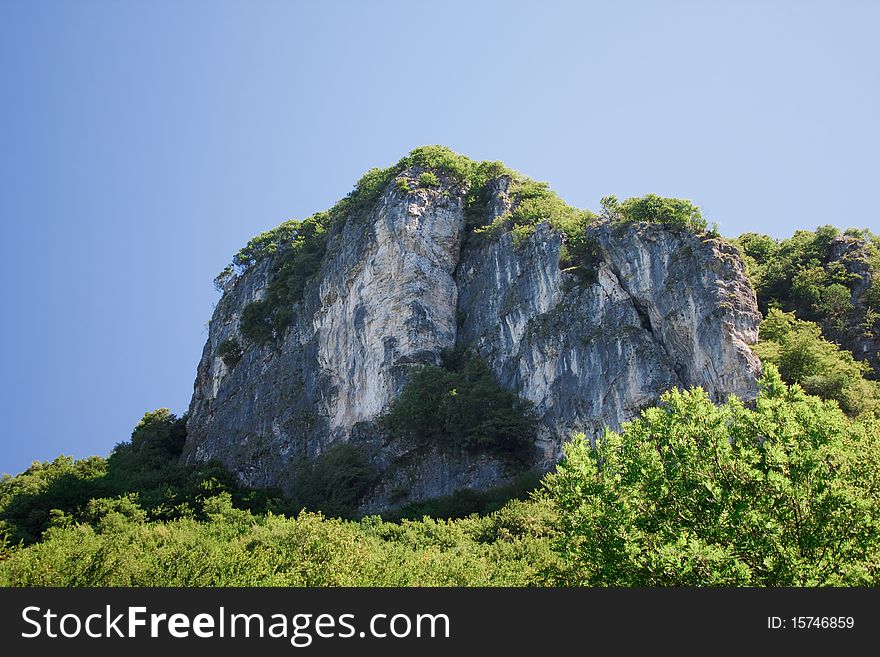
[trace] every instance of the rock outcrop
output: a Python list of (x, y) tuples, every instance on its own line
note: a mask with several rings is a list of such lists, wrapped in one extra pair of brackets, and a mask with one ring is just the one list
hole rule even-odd
[[(547, 468), (559, 457), (562, 443), (578, 430), (595, 436), (606, 426), (617, 428), (672, 387), (702, 386), (717, 400), (732, 394), (747, 399), (754, 396), (760, 364), (747, 345), (755, 343), (760, 316), (738, 252), (722, 240), (656, 224), (617, 225), (599, 219), (587, 228), (599, 254), (588, 275), (559, 269), (564, 236), (546, 223), (518, 242), (510, 231), (494, 237), (474, 235), (466, 218), (466, 187), (439, 173), (439, 186), (416, 187), (419, 170), (407, 169), (397, 177), (412, 184), (389, 184), (373, 206), (332, 228), (323, 262), (295, 308), (290, 326), (272, 343), (247, 345), (232, 368), (217, 353), (223, 341), (240, 338), (239, 321), (245, 305), (264, 296), (272, 274), (271, 259), (256, 263), (230, 284), (216, 308), (195, 383), (184, 458), (190, 461), (219, 459), (246, 484), (295, 488), (298, 467), (340, 441), (361, 444), (380, 475), (361, 505), (367, 511), (452, 493), (459, 488), (486, 488), (506, 482), (517, 473), (504, 459), (486, 454), (451, 454), (433, 446), (417, 448), (384, 435), (375, 422), (398, 396), (413, 365), (438, 363), (442, 349), (465, 347), (485, 358), (500, 383), (533, 402), (540, 422), (535, 465)], [(510, 209), (509, 180), (503, 175), (490, 183), (482, 224)]]
[(872, 305), (869, 299), (872, 288), (877, 283), (869, 262), (868, 243), (864, 238), (841, 235), (832, 239), (829, 248), (830, 263), (840, 266), (855, 281), (852, 288), (851, 301), (852, 309), (840, 324), (828, 321), (821, 322), (823, 334), (852, 353), (856, 359), (866, 361), (874, 371), (875, 377), (880, 378), (880, 319), (871, 310)]

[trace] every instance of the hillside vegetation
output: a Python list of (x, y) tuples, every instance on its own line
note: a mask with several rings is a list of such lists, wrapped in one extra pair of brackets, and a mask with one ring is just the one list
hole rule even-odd
[(861, 229), (840, 230), (832, 226), (821, 226), (814, 231), (798, 230), (791, 238), (779, 240), (753, 232), (741, 235), (736, 241), (745, 259), (750, 280), (756, 291), (760, 309), (766, 315), (774, 308), (794, 314), (799, 320), (815, 323), (824, 338), (852, 352), (855, 357), (869, 363), (870, 377), (876, 379), (880, 376), (880, 268), (880, 239), (867, 230)]
[(527, 501), (512, 501), (494, 513), (451, 520), (427, 518), (389, 522), (375, 515), (355, 520), (332, 519), (315, 512), (288, 508), (268, 491), (240, 491), (219, 466), (196, 468), (177, 465), (181, 422), (164, 411), (148, 414), (135, 430), (131, 442), (118, 446), (110, 457), (39, 464), (0, 483), (0, 585), (13, 586), (447, 585), (470, 586), (623, 585), (876, 585), (880, 579), (880, 425), (875, 418), (850, 419), (837, 406), (784, 383), (772, 364), (767, 369), (754, 410), (735, 400), (716, 407), (702, 390), (671, 391), (618, 434), (608, 431), (593, 447), (580, 436), (567, 446), (565, 459)]

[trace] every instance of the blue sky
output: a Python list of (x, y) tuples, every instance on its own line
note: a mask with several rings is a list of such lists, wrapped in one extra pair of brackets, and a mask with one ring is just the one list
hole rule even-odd
[(417, 145), (440, 143), (478, 159), (497, 159), (551, 185), (573, 205), (596, 209), (600, 196), (654, 193), (695, 199), (728, 236), (755, 229), (778, 237), (826, 223), (880, 229), (880, 212), (870, 200), (878, 181), (880, 94), (880, 3), (870, 2), (316, 2), (145, 2), (0, 0), (0, 207), (4, 246), (3, 379), (0, 472), (19, 472), (34, 459), (109, 453), (147, 410), (166, 406), (179, 413), (186, 410), (216, 293), (211, 280), (248, 238), (289, 218), (302, 218), (342, 197), (366, 168), (389, 165)]

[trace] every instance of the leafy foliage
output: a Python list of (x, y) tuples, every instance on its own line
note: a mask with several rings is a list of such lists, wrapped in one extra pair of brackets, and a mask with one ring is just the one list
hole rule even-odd
[(797, 319), (793, 313), (786, 313), (774, 307), (760, 326), (760, 341), (754, 348), (762, 362), (776, 365), (785, 381), (799, 384), (809, 393), (825, 399), (836, 401), (846, 413), (852, 416), (880, 413), (880, 386), (877, 382), (865, 379), (870, 370), (867, 364), (855, 360), (851, 353), (824, 339), (817, 324)]
[(232, 475), (216, 463), (185, 465), (179, 462), (186, 435), (185, 418), (177, 418), (165, 408), (145, 414), (132, 433), (131, 442), (118, 444), (109, 458), (93, 457), (77, 461), (63, 456), (47, 463), (35, 462), (29, 469), (15, 477), (7, 477), (0, 481), (0, 535), (5, 531), (13, 543), (38, 541), (47, 529), (54, 525), (83, 520), (95, 511), (89, 507), (94, 501), (129, 496), (154, 519), (166, 519), (199, 514), (204, 497), (224, 491), (234, 495), (236, 502), (245, 507), (263, 510), (275, 507), (279, 494), (273, 491), (247, 491), (238, 486)]
[(512, 200), (511, 210), (498, 217), (489, 225), (474, 227), (474, 235), (495, 238), (509, 231), (513, 233), (514, 244), (521, 245), (532, 235), (540, 224), (546, 222), (555, 230), (563, 234), (563, 246), (560, 256), (560, 267), (571, 270), (587, 282), (592, 281), (595, 275), (595, 265), (599, 258), (598, 244), (587, 236), (587, 228), (596, 218), (589, 210), (581, 210), (568, 205), (543, 182), (538, 182), (516, 175), (512, 178), (510, 189)]
[[(129, 444), (118, 446), (110, 458), (40, 464), (0, 483), (0, 586), (365, 586), (726, 585), (875, 585), (880, 579), (880, 423), (875, 417), (851, 421), (836, 406), (806, 394), (799, 386), (787, 386), (770, 364), (753, 410), (734, 399), (716, 407), (700, 389), (667, 392), (658, 408), (649, 409), (619, 433), (608, 431), (593, 447), (581, 435), (568, 445), (564, 462), (528, 500), (513, 500), (487, 515), (444, 520), (418, 516), (416, 505), (400, 512), (395, 523), (372, 516), (348, 522), (305, 511), (286, 517), (257, 493), (227, 489), (221, 480), (190, 471), (190, 486), (168, 458), (179, 452), (184, 422), (163, 410), (145, 415)], [(312, 490), (315, 495), (333, 497), (333, 487), (363, 480), (362, 458), (349, 446), (326, 451), (326, 461), (314, 465)], [(471, 498), (463, 494), (421, 509), (425, 513), (464, 515)], [(49, 520), (22, 546), (21, 523), (36, 513)], [(159, 504), (149, 491), (164, 487), (169, 497)], [(129, 481), (126, 493), (113, 478), (118, 475)]]
[[(649, 194), (642, 197), (633, 197), (620, 202), (614, 195), (601, 198), (603, 214), (613, 222), (625, 224), (638, 222), (657, 223), (686, 228), (697, 233), (708, 232), (708, 223), (703, 217), (700, 208), (689, 200), (661, 197), (654, 194)], [(718, 232), (714, 227), (711, 232)]]
[(374, 478), (374, 474), (361, 448), (353, 443), (340, 443), (332, 446), (318, 458), (303, 464), (296, 478), (293, 493), (294, 506), (324, 513), (336, 517), (351, 517), (355, 514), (358, 503), (370, 486)]
[(440, 182), (436, 174), (427, 170), (418, 177), (418, 182), (421, 187), (434, 187), (439, 186)]
[(566, 446), (566, 459), (546, 481), (548, 494), (559, 514), (560, 532), (557, 547), (564, 559), (563, 584), (645, 586), (728, 585), (775, 586), (858, 585), (876, 583), (880, 559), (880, 426), (874, 419), (861, 423), (850, 422), (834, 405), (806, 395), (799, 386), (786, 387), (773, 366), (769, 364), (754, 411), (735, 399), (716, 407), (701, 389), (665, 393), (660, 407), (649, 409), (619, 434), (607, 430), (594, 449), (582, 435)]
[(408, 383), (382, 422), (391, 435), (419, 444), (434, 445), (453, 451), (462, 450), (503, 454), (526, 460), (536, 432), (536, 419), (530, 402), (519, 397), (513, 392), (499, 385), (483, 360), (466, 354), (453, 352), (445, 355), (443, 367), (427, 365), (414, 370)]
[(0, 528), (13, 544), (22, 541), (30, 543), (38, 540), (50, 523), (54, 511), (68, 512), (82, 508), (94, 497), (101, 497), (111, 493), (105, 482), (107, 464), (105, 459), (96, 457), (75, 461), (69, 457), (62, 456), (48, 463), (35, 462), (23, 473), (15, 477), (5, 477), (0, 483)]
[(545, 505), (512, 503), (494, 515), (451, 522), (428, 519), (390, 524), (374, 516), (353, 523), (304, 512), (288, 517), (236, 509), (228, 492), (204, 499), (205, 518), (183, 517), (164, 521), (146, 520), (132, 501), (97, 508), (90, 521), (56, 526), (48, 530), (42, 542), (24, 549), (14, 549), (0, 564), (0, 586), (490, 586), (519, 586), (547, 583), (557, 560), (550, 547), (554, 530), (551, 510)]
[[(822, 226), (813, 231), (799, 230), (790, 238), (778, 241), (764, 235), (748, 232), (735, 240), (745, 258), (750, 279), (756, 291), (760, 309), (766, 313), (774, 306), (797, 314), (798, 318), (819, 323), (825, 333), (840, 341), (871, 335), (880, 329), (880, 242), (869, 231), (850, 229), (843, 233), (831, 226)], [(863, 269), (870, 271), (871, 287), (857, 300), (863, 309), (855, 313), (854, 297), (862, 278), (856, 271)], [(848, 249), (843, 257), (839, 257), (841, 240), (854, 248)]]
[(327, 231), (331, 213), (318, 213), (301, 222), (286, 222), (285, 229), (272, 238), (264, 239), (271, 231), (258, 238), (260, 251), (253, 248), (248, 249), (248, 263), (252, 264), (257, 260), (250, 254), (259, 253), (262, 258), (269, 254), (277, 254), (272, 263), (272, 278), (263, 299), (252, 302), (243, 309), (240, 324), (241, 334), (256, 343), (263, 344), (284, 332), (293, 318), (293, 305), (302, 298), (307, 280), (318, 270), (326, 249)]
[(221, 342), (218, 347), (218, 354), (228, 368), (232, 368), (239, 361), (243, 354), (240, 343), (234, 338), (230, 338)]

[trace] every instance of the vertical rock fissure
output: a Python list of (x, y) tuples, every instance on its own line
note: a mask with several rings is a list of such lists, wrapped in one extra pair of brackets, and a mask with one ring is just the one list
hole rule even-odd
[(660, 347), (669, 360), (670, 365), (679, 384), (684, 388), (688, 387), (682, 375), (682, 366), (678, 361), (672, 348), (664, 338), (661, 330), (655, 326), (650, 317), (650, 312), (645, 305), (629, 288), (627, 279), (614, 264), (611, 254), (603, 252), (603, 256), (612, 272), (618, 280), (621, 288), (627, 296), (640, 321), (641, 326), (651, 337), (652, 341)]

